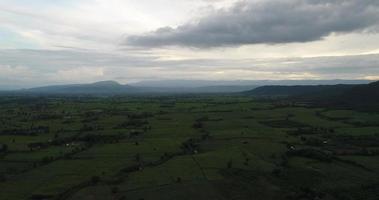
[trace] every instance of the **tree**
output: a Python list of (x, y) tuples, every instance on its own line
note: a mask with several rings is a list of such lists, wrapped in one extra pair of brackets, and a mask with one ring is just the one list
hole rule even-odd
[(96, 184), (100, 181), (100, 177), (98, 176), (92, 176), (91, 178), (91, 182), (92, 184)]
[(181, 177), (177, 177), (176, 181), (177, 183), (181, 183), (182, 182), (182, 178)]
[(35, 149), (39, 149), (43, 147), (45, 145), (43, 143), (37, 142), (35, 143), (30, 143), (26, 146), (28, 146), (31, 152), (32, 151)]
[(0, 182), (5, 182), (6, 180), (6, 179), (5, 175), (1, 174), (0, 175)]
[(119, 188), (117, 187), (112, 187), (111, 191), (114, 195), (115, 194), (119, 192)]
[(198, 129), (199, 129), (203, 128), (203, 124), (200, 120), (196, 120), (194, 124), (193, 123), (193, 128)]
[(227, 168), (230, 169), (231, 169), (233, 164), (232, 160), (229, 160), (227, 163)]
[(141, 158), (140, 154), (138, 152), (135, 156), (135, 160), (138, 162), (140, 162)]
[(0, 152), (4, 152), (4, 153), (8, 151), (8, 146), (5, 144), (0, 144)]
[(273, 175), (277, 177), (279, 177), (281, 173), (281, 170), (279, 168), (275, 168), (272, 172)]

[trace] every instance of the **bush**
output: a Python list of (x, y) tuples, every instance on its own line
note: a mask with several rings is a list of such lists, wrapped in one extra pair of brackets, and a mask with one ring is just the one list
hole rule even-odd
[(299, 156), (314, 159), (325, 162), (331, 162), (332, 160), (332, 155), (326, 153), (322, 151), (314, 149), (302, 149), (298, 150), (293, 150), (288, 152), (287, 154), (290, 156)]
[(8, 152), (8, 146), (5, 144), (0, 144), (0, 153), (4, 153)]
[(6, 180), (6, 179), (5, 175), (1, 174), (0, 175), (0, 182), (5, 182)]
[(112, 187), (111, 191), (114, 195), (115, 194), (119, 192), (119, 188), (117, 187)]
[(181, 183), (182, 182), (182, 178), (181, 177), (177, 177), (176, 181), (177, 183)]
[(227, 168), (230, 169), (232, 168), (233, 164), (232, 160), (229, 160), (227, 164)]
[(91, 178), (91, 182), (92, 184), (96, 184), (100, 181), (100, 177), (98, 176), (92, 176)]
[(279, 177), (281, 174), (281, 170), (277, 168), (275, 168), (272, 172), (273, 175), (277, 177)]

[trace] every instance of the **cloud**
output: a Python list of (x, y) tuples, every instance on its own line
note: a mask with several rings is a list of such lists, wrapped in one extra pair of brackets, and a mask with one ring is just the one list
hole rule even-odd
[(76, 82), (85, 78), (85, 80), (90, 81), (102, 80), (104, 76), (104, 69), (100, 67), (78, 67), (74, 68), (58, 70), (53, 76), (51, 76), (53, 80), (57, 80), (69, 82)]
[(375, 30), (379, 27), (379, 1), (375, 0), (270, 0), (260, 1), (255, 0), (253, 1), (241, 1), (237, 3), (229, 9), (219, 9), (200, 19), (195, 22), (188, 23), (175, 28), (171, 27), (162, 27), (152, 32), (141, 35), (135, 35), (127, 37), (126, 41), (126, 45), (149, 47), (172, 46), (184, 46), (206, 48), (210, 47), (231, 46), (237, 46), (251, 44), (265, 44), (300, 43), (320, 40), (332, 34), (339, 34)]
[[(30, 2), (27, 0), (0, 0), (0, 34), (5, 31), (10, 32), (24, 41), (31, 43), (35, 46), (30, 48), (56, 49), (62, 46), (70, 46), (78, 48), (95, 49), (107, 49), (111, 50), (117, 47), (123, 39), (125, 34), (135, 34), (158, 28), (162, 26), (181, 24), (195, 16), (198, 12), (191, 11), (207, 5), (220, 4), (222, 2), (212, 3), (204, 3), (203, 0), (179, 0), (175, 1), (169, 0), (141, 0), (137, 1), (133, 0), (58, 0), (54, 1), (42, 0), (34, 0)], [(26, 48), (21, 44), (10, 44), (8, 48)], [(2, 37), (0, 40), (0, 49), (4, 47), (1, 42), (9, 39), (9, 37)]]
[(126, 54), (114, 54), (89, 51), (81, 51), (67, 50), (63, 51), (51, 50), (0, 50), (0, 89), (11, 88), (21, 88), (57, 84), (86, 83), (104, 80), (114, 80), (124, 83), (129, 83), (144, 80), (188, 79), (203, 80), (236, 80), (291, 79), (376, 79), (379, 74), (379, 54), (343, 56), (300, 58), (296, 57), (288, 58), (281, 58), (231, 59), (225, 58), (199, 59), (171, 60), (161, 60), (154, 56), (130, 56)]
[(367, 76), (363, 78), (366, 78), (364, 79), (376, 81), (379, 80), (379, 76)]

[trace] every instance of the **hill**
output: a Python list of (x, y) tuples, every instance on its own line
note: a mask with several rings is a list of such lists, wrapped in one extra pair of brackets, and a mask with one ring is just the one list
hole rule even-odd
[(218, 80), (220, 81), (212, 80), (167, 80), (145, 81), (138, 82), (132, 84), (132, 86), (145, 87), (170, 88), (199, 88), (221, 86), (263, 86), (274, 85), (278, 86), (280, 85), (284, 86), (305, 85), (325, 85), (350, 84), (354, 85), (355, 84), (367, 84), (371, 82), (367, 80), (341, 80), (337, 79), (335, 80), (233, 80)]
[[(354, 101), (360, 101), (357, 98), (365, 93), (369, 93), (377, 87), (377, 84), (353, 84), (309, 85), (294, 85), (290, 86), (284, 85), (272, 85), (260, 87), (256, 85), (217, 85), (189, 87), (190, 86), (184, 87), (179, 84), (175, 86), (165, 87), (158, 84), (158, 86), (145, 86), (138, 84), (128, 85), (124, 85), (114, 81), (102, 81), (89, 84), (80, 84), (58, 85), (49, 86), (9, 91), (0, 91), (0, 95), (16, 94), (21, 95), (25, 94), (30, 95), (40, 94), (45, 95), (107, 95), (136, 94), (195, 94), (218, 93), (241, 93), (256, 96), (276, 96), (309, 99), (327, 99), (331, 97), (336, 97), (344, 94), (344, 99), (351, 99)], [(324, 83), (326, 84), (331, 81)], [(377, 99), (376, 97), (372, 99)]]
[(245, 92), (245, 94), (257, 96), (285, 96), (289, 97), (298, 96), (308, 97), (313, 96), (335, 96), (341, 94), (344, 92), (349, 90), (356, 86), (357, 85), (312, 85), (302, 86), (299, 85), (295, 86), (264, 86)]
[(374, 109), (379, 110), (379, 81), (364, 85), (360, 85), (353, 88), (345, 92), (341, 95), (339, 97), (337, 101), (339, 103), (349, 106), (365, 109), (376, 108)]
[(27, 89), (16, 91), (17, 92), (25, 93), (50, 94), (115, 94), (132, 93), (136, 93), (140, 91), (136, 88), (131, 86), (126, 85), (122, 85), (114, 81), (100, 81), (102, 82), (98, 82), (89, 84), (78, 84), (64, 85), (50, 86)]
[(193, 87), (157, 87), (151, 86), (129, 85), (122, 85), (117, 82), (113, 81), (102, 81), (89, 84), (79, 84), (59, 85), (40, 87), (19, 90), (9, 91), (0, 92), (0, 94), (29, 94), (68, 95), (110, 95), (133, 94), (194, 94), (217, 93), (233, 93), (245, 91), (256, 87), (258, 86), (240, 85), (217, 85), (213, 86)]
[(265, 86), (261, 87), (245, 92), (245, 94), (260, 97), (285, 97), (289, 99), (294, 101), (305, 100), (321, 106), (346, 107), (354, 109), (367, 110), (379, 110), (379, 81), (368, 84), (354, 85), (327, 85), (305, 86)]

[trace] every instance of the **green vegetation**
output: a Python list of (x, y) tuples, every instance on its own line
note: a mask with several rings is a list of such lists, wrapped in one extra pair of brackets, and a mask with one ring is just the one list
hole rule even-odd
[(378, 81), (367, 84), (355, 85), (314, 85), (292, 86), (263, 86), (243, 93), (245, 94), (260, 97), (271, 98), (286, 97), (280, 100), (282, 102), (307, 102), (307, 104), (319, 107), (326, 107), (336, 109), (336, 108), (343, 109), (349, 108), (349, 109), (365, 111), (367, 112), (379, 110), (379, 81)]
[(258, 100), (248, 96), (205, 95), (195, 96), (113, 97), (28, 97), (4, 96), (0, 98), (0, 200), (38, 199), (81, 200), (133, 199), (137, 200), (216, 199), (224, 200), (233, 199), (328, 199), (332, 200), (365, 199), (376, 199), (379, 195), (379, 113), (319, 107), (302, 103), (284, 103), (279, 100)]

